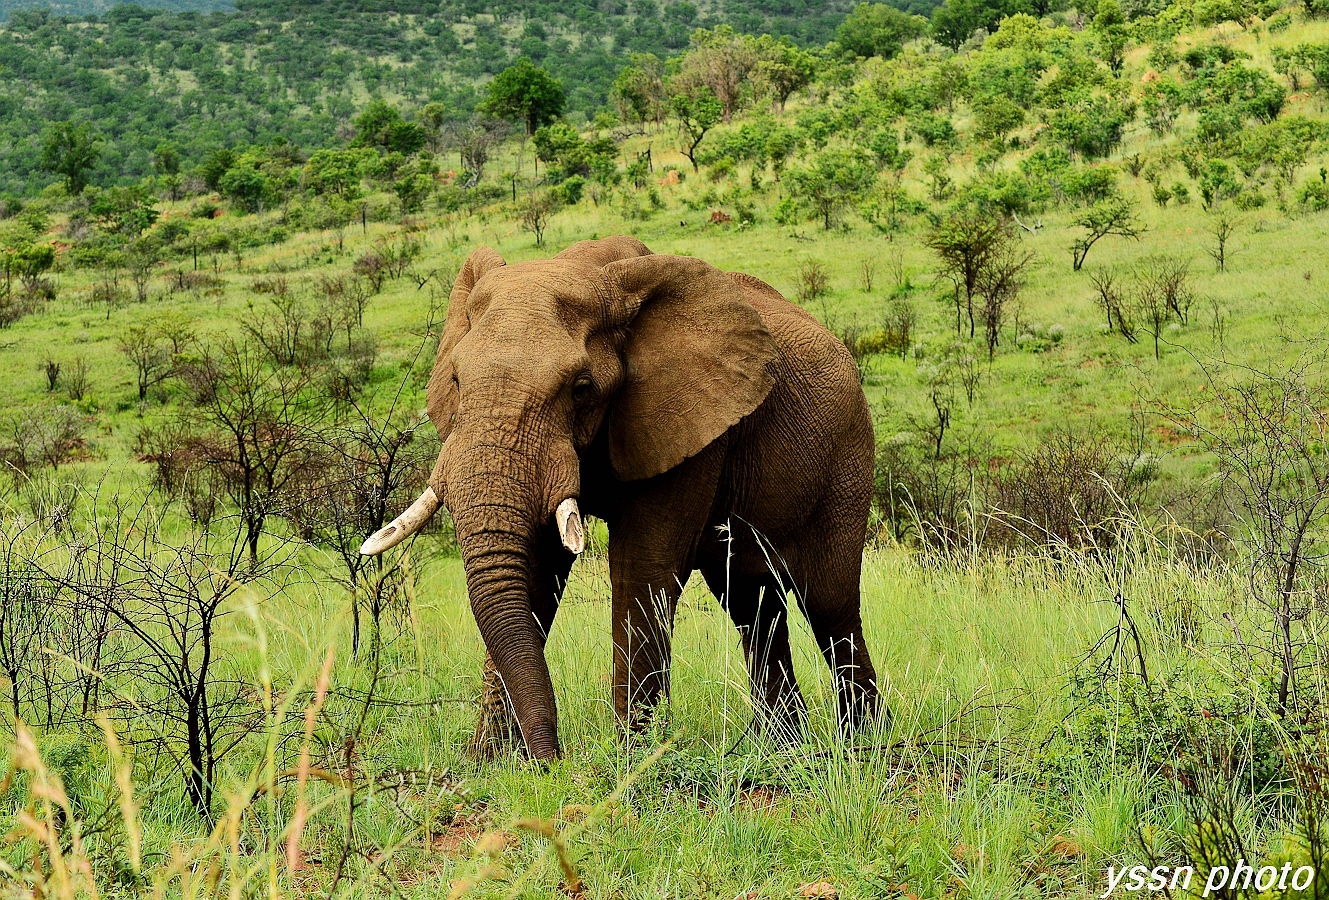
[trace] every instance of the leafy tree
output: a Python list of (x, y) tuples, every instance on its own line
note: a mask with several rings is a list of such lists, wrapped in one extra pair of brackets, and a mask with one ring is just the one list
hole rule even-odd
[(425, 128), (418, 124), (405, 121), (399, 110), (382, 100), (372, 100), (353, 121), (357, 136), (351, 141), (351, 147), (376, 147), (388, 152), (394, 152), (409, 156), (424, 148), (428, 138)]
[(1076, 225), (1086, 230), (1086, 236), (1076, 239), (1071, 247), (1074, 271), (1080, 270), (1091, 247), (1102, 238), (1111, 235), (1137, 240), (1146, 230), (1136, 217), (1136, 205), (1120, 194), (1115, 194), (1096, 202), (1075, 216)]
[(791, 128), (780, 126), (772, 129), (764, 144), (765, 157), (769, 160), (776, 181), (779, 181), (789, 158), (801, 148), (802, 140), (798, 132)]
[(407, 174), (394, 183), (393, 189), (398, 198), (403, 215), (418, 212), (422, 209), (433, 187), (433, 180), (428, 174)]
[(533, 138), (537, 158), (548, 165), (546, 179), (552, 183), (559, 183), (571, 177), (585, 178), (613, 168), (618, 145), (610, 138), (601, 138), (591, 141), (585, 141), (573, 127), (565, 122), (557, 122), (538, 129)]
[(702, 85), (671, 85), (670, 106), (679, 127), (682, 152), (692, 164), (695, 172), (700, 171), (696, 156), (697, 149), (708, 132), (721, 121), (723, 109), (721, 104), (709, 87)]
[(1004, 95), (989, 97), (975, 108), (975, 136), (983, 139), (1001, 141), (1006, 135), (1024, 122), (1024, 109)]
[(320, 150), (313, 153), (304, 167), (302, 177), (306, 186), (317, 196), (331, 193), (348, 200), (357, 199), (362, 192), (362, 179), (373, 171), (378, 161), (377, 154), (370, 148), (344, 150)]
[(1097, 38), (1101, 57), (1114, 74), (1119, 74), (1124, 64), (1124, 53), (1129, 37), (1129, 27), (1117, 0), (1099, 0), (1097, 13), (1093, 21), (1093, 29)]
[(659, 124), (666, 112), (663, 64), (653, 53), (632, 54), (629, 64), (621, 69), (615, 79), (610, 92), (610, 101), (623, 122), (643, 125), (649, 121)]
[(1065, 106), (1052, 112), (1048, 122), (1050, 135), (1065, 145), (1070, 152), (1092, 158), (1106, 156), (1121, 142), (1124, 127), (1133, 116), (1133, 109), (1113, 98), (1099, 95), (1080, 94)]
[(937, 255), (940, 265), (939, 276), (952, 284), (954, 292), (957, 334), (962, 334), (963, 318), (967, 312), (970, 339), (975, 336), (978, 319), (983, 321), (990, 355), (994, 354), (1008, 302), (1021, 290), (1023, 274), (1033, 259), (1033, 255), (1019, 250), (1019, 235), (1010, 219), (979, 205), (963, 204), (942, 217), (924, 242)]
[(488, 86), (486, 98), (478, 108), (481, 113), (501, 119), (517, 119), (524, 123), (526, 137), (531, 137), (540, 126), (556, 120), (564, 111), (566, 100), (562, 84), (543, 67), (538, 67), (526, 57), (522, 57), (513, 65), (499, 73)]
[(447, 105), (441, 102), (431, 102), (422, 107), (417, 117), (419, 124), (424, 130), (427, 142), (431, 151), (435, 154), (441, 153), (444, 128), (449, 118)]
[(223, 195), (236, 202), (249, 212), (254, 213), (262, 209), (270, 187), (268, 178), (253, 158), (245, 158), (226, 171), (218, 181), (218, 188)]
[(69, 196), (78, 196), (87, 187), (89, 174), (99, 160), (102, 138), (86, 123), (75, 123), (68, 121), (52, 126), (48, 132), (44, 142), (39, 166), (45, 171), (63, 176)]
[(235, 152), (226, 148), (221, 148), (209, 152), (200, 166), (199, 173), (210, 190), (219, 190), (221, 179), (235, 162), (236, 158)]
[(772, 98), (779, 110), (783, 110), (788, 99), (793, 93), (806, 87), (811, 81), (816, 72), (817, 60), (813, 54), (800, 49), (786, 38), (775, 39), (769, 35), (761, 35), (757, 41), (758, 60), (755, 72), (758, 81)]
[(891, 129), (879, 129), (870, 135), (865, 145), (872, 153), (878, 167), (892, 171), (898, 176), (907, 165), (912, 158), (912, 154), (909, 150), (900, 148), (896, 133)]
[(97, 191), (89, 203), (88, 210), (91, 217), (110, 231), (133, 238), (150, 228), (157, 220), (160, 214), (155, 205), (155, 200), (144, 184), (127, 187), (114, 187)]
[(177, 146), (171, 142), (159, 143), (153, 153), (153, 169), (159, 174), (170, 176), (179, 175), (181, 162), (180, 154)]
[(910, 15), (884, 3), (861, 2), (857, 5), (837, 30), (836, 39), (842, 46), (862, 57), (880, 57), (888, 59), (898, 55), (905, 43), (922, 35), (927, 30), (927, 21), (920, 16)]
[(537, 247), (542, 246), (544, 235), (553, 216), (562, 209), (562, 200), (553, 190), (543, 190), (531, 193), (521, 200), (517, 207), (518, 218), (524, 229), (535, 235)]
[(722, 122), (729, 123), (746, 98), (747, 83), (758, 62), (756, 41), (751, 36), (737, 34), (731, 26), (723, 25), (712, 30), (696, 29), (690, 37), (691, 48), (677, 62), (678, 70), (671, 80), (676, 90), (693, 91), (703, 88), (708, 89), (720, 104)]
[(980, 28), (995, 31), (1002, 19), (1020, 13), (1036, 13), (1041, 15), (1048, 10), (1039, 10), (1036, 3), (1031, 3), (1026, 0), (947, 0), (932, 13), (932, 30), (937, 42), (956, 50)]
[(792, 194), (810, 204), (821, 219), (826, 230), (830, 229), (846, 206), (860, 202), (875, 183), (878, 173), (866, 153), (856, 148), (827, 150), (817, 155), (809, 164), (792, 169), (789, 175)]
[(1175, 80), (1168, 78), (1161, 78), (1149, 82), (1144, 87), (1141, 103), (1145, 116), (1145, 123), (1156, 136), (1162, 136), (1171, 130), (1183, 102), (1182, 90)]

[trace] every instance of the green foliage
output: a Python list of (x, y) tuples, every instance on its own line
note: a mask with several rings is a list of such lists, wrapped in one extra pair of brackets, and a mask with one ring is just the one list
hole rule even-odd
[(399, 170), (397, 179), (393, 184), (393, 190), (397, 197), (403, 215), (417, 213), (423, 210), (425, 202), (433, 191), (435, 174), (438, 169), (432, 158), (421, 158)]
[(580, 202), (587, 182), (581, 175), (572, 175), (559, 183), (554, 189), (555, 195), (560, 203), (567, 206), (574, 206)]
[(1120, 73), (1124, 63), (1124, 52), (1130, 36), (1130, 31), (1125, 18), (1116, 0), (1099, 0), (1097, 11), (1093, 21), (1093, 29), (1099, 45), (1100, 56), (1115, 75)]
[(111, 232), (133, 238), (150, 228), (158, 220), (159, 212), (156, 207), (156, 198), (152, 197), (144, 185), (128, 187), (115, 187), (104, 189), (91, 189), (88, 204), (88, 211), (91, 217)]
[(1133, 106), (1108, 96), (1080, 94), (1069, 100), (1066, 106), (1052, 111), (1048, 121), (1050, 136), (1064, 145), (1071, 153), (1090, 158), (1107, 156), (1120, 144), (1125, 125), (1135, 116)]
[(1198, 180), (1198, 186), (1202, 199), (1203, 207), (1207, 210), (1238, 197), (1242, 192), (1242, 185), (1236, 179), (1231, 166), (1223, 160), (1207, 160)]
[(958, 135), (950, 119), (930, 112), (924, 111), (908, 117), (908, 131), (929, 147), (953, 147), (958, 141)]
[(266, 202), (272, 198), (273, 187), (261, 165), (261, 157), (251, 153), (246, 153), (237, 159), (217, 180), (217, 189), (227, 198), (239, 204), (242, 208), (251, 213), (260, 211)]
[(546, 181), (556, 184), (574, 176), (584, 179), (594, 175), (598, 180), (606, 181), (605, 176), (614, 169), (617, 152), (617, 146), (611, 138), (605, 137), (590, 141), (584, 140), (576, 129), (564, 122), (557, 122), (537, 129), (532, 142), (538, 159), (548, 165)]
[(942, 44), (956, 50), (980, 28), (994, 32), (1003, 19), (1021, 13), (1042, 13), (1047, 11), (1046, 3), (1041, 10), (1038, 4), (1019, 0), (947, 0), (935, 9), (932, 16), (933, 36)]
[(566, 106), (566, 100), (562, 84), (545, 69), (537, 66), (526, 57), (522, 57), (513, 65), (498, 74), (488, 86), (485, 99), (479, 107), (480, 111), (495, 118), (520, 120), (524, 125), (527, 137), (532, 136), (538, 128), (555, 120), (562, 114)]
[(632, 54), (629, 64), (623, 67), (615, 78), (610, 93), (610, 99), (622, 120), (629, 123), (644, 124), (649, 121), (658, 121), (663, 117), (665, 109), (664, 70), (663, 63), (653, 54)]
[(708, 132), (721, 121), (723, 109), (720, 102), (710, 88), (704, 85), (677, 86), (670, 95), (669, 100), (672, 113), (678, 124), (682, 135), (683, 151), (693, 166), (695, 172), (699, 171), (697, 149)]
[(406, 155), (414, 154), (424, 147), (427, 141), (426, 129), (419, 124), (405, 121), (399, 110), (379, 98), (371, 101), (356, 117), (353, 122), (356, 133), (351, 143), (351, 148), (378, 148), (385, 152), (394, 152)]
[(885, 3), (875, 2), (862, 2), (857, 5), (836, 31), (836, 40), (845, 48), (862, 57), (880, 57), (889, 59), (897, 55), (906, 43), (924, 33), (927, 26), (926, 20), (903, 12)]
[[(1217, 119), (1225, 118), (1235, 121), (1238, 128), (1242, 120), (1252, 118), (1261, 123), (1273, 122), (1281, 112), (1287, 96), (1287, 90), (1263, 71), (1242, 64), (1237, 53), (1225, 47), (1211, 45), (1192, 49), (1183, 58), (1191, 74), (1186, 87), (1187, 102), (1194, 109)], [(1213, 137), (1222, 137), (1231, 132), (1216, 124), (1209, 129)]]
[(807, 87), (817, 72), (818, 60), (815, 55), (796, 46), (785, 36), (777, 40), (767, 33), (758, 37), (756, 44), (757, 61), (754, 74), (762, 92), (771, 96), (781, 110), (790, 96), (795, 92)]
[(797, 166), (790, 171), (788, 177), (792, 194), (810, 206), (822, 221), (825, 229), (830, 230), (844, 209), (861, 201), (876, 181), (877, 173), (866, 153), (856, 148), (826, 150), (816, 155), (808, 164)]
[(355, 200), (362, 194), (362, 180), (376, 170), (379, 159), (377, 152), (369, 148), (343, 150), (337, 149), (318, 150), (312, 153), (302, 171), (302, 182), (316, 196), (334, 194), (346, 200)]
[(1086, 232), (1084, 236), (1076, 239), (1071, 247), (1074, 271), (1080, 271), (1091, 247), (1104, 237), (1115, 236), (1138, 240), (1145, 230), (1145, 226), (1138, 221), (1136, 205), (1128, 198), (1118, 194), (1113, 194), (1093, 203), (1075, 215), (1074, 223)]
[(89, 174), (96, 164), (100, 154), (101, 139), (87, 123), (64, 122), (51, 127), (46, 134), (41, 153), (40, 166), (43, 170), (64, 177), (67, 194), (78, 197), (88, 184)]
[(1258, 696), (1251, 696), (1251, 686), (1206, 666), (1196, 671), (1173, 670), (1159, 675), (1149, 684), (1128, 674), (1105, 675), (1082, 667), (1073, 674), (1068, 688), (1074, 710), (1053, 736), (1047, 759), (1051, 770), (1067, 774), (1086, 762), (1101, 772), (1125, 762), (1138, 765), (1148, 778), (1159, 779), (1152, 787), (1161, 790), (1166, 780), (1174, 776), (1197, 777), (1213, 763), (1213, 752), (1240, 734), (1242, 746), (1241, 760), (1231, 762), (1240, 767), (1241, 777), (1257, 792), (1271, 791), (1287, 775), (1281, 728), (1269, 712), (1275, 691), (1272, 684), (1262, 684)]
[(975, 136), (980, 139), (1002, 141), (1008, 133), (1021, 125), (1024, 121), (1025, 112), (1020, 106), (1003, 94), (984, 99), (975, 106)]
[(966, 84), (970, 98), (977, 102), (1001, 96), (1026, 108), (1032, 105), (1037, 97), (1040, 79), (1053, 60), (1045, 50), (1047, 37), (1043, 26), (1029, 16), (1015, 16), (1003, 22), (1001, 28), (970, 61)]
[(1141, 104), (1145, 117), (1145, 121), (1151, 132), (1158, 136), (1162, 136), (1172, 130), (1178, 114), (1185, 101), (1182, 86), (1170, 78), (1160, 78), (1148, 82), (1144, 87)]
[[(328, 0), (302, 5), (280, 0), (240, 0), (237, 9), (219, 0), (162, 0), (167, 9), (61, 0), (57, 10), (20, 10), (0, 38), (0, 61), (11, 84), (28, 88), (0, 92), (0, 143), (14, 148), (0, 172), (0, 190), (35, 195), (50, 179), (39, 166), (42, 132), (77, 109), (105, 140), (89, 183), (128, 185), (154, 171), (153, 149), (163, 143), (175, 144), (185, 176), (211, 151), (243, 140), (266, 144), (279, 135), (313, 151), (339, 146), (338, 129), (352, 118), (366, 95), (386, 97), (404, 112), (442, 102), (445, 118), (465, 120), (484, 93), (476, 87), (524, 53), (568, 87), (567, 109), (591, 115), (605, 103), (619, 66), (635, 53), (663, 58), (685, 47), (693, 27), (729, 21), (747, 31), (787, 35), (803, 46), (826, 42), (843, 19), (845, 8), (832, 0), (811, 0), (791, 8), (760, 0), (737, 0), (704, 15), (690, 2), (603, 5), (596, 0), (572, 0), (554, 7), (528, 0), (494, 10), (507, 23), (517, 16), (538, 26), (525, 33), (490, 20), (490, 9), (456, 0), (388, 0), (367, 4)], [(417, 112), (415, 119), (434, 139), (439, 133)], [(189, 9), (223, 10), (203, 16)], [(1, 18), (16, 4), (6, 0)]]
[(892, 129), (878, 129), (870, 135), (864, 145), (871, 151), (878, 168), (898, 172), (904, 169), (912, 158), (912, 153), (900, 147), (896, 134)]

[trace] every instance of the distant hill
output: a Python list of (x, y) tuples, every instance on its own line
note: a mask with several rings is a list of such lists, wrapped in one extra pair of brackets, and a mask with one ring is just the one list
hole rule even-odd
[[(45, 9), (56, 15), (80, 17), (103, 14), (119, 4), (119, 0), (37, 0), (0, 0), (0, 21), (6, 20), (13, 11), (20, 10)], [(145, 8), (182, 12), (186, 11), (207, 12), (233, 9), (232, 3), (222, 0), (140, 0), (139, 5)]]
[(826, 43), (852, 7), (852, 0), (724, 0), (719, 4), (646, 0), (499, 0), (237, 0), (234, 10), (224, 11), (212, 0), (160, 0), (167, 10), (124, 3), (99, 12), (106, 0), (75, 0), (37, 9), (22, 0), (0, 0), (24, 7), (11, 12), (0, 37), (0, 192), (28, 193), (51, 180), (38, 171), (41, 137), (51, 123), (73, 119), (89, 123), (104, 139), (96, 183), (137, 180), (150, 172), (153, 149), (170, 141), (190, 166), (216, 148), (284, 140), (308, 149), (331, 145), (370, 97), (382, 97), (411, 109), (432, 101), (444, 102), (458, 119), (475, 109), (476, 85), (526, 55), (563, 80), (571, 115), (589, 116), (605, 104), (614, 77), (632, 53), (653, 53), (662, 58), (681, 52), (694, 29), (728, 23), (741, 31), (787, 35), (802, 44)]

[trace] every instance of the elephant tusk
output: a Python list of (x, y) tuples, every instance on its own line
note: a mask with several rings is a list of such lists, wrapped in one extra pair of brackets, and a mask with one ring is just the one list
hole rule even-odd
[(556, 509), (555, 518), (563, 545), (572, 553), (579, 554), (584, 550), (585, 542), (582, 522), (576, 498), (567, 498)]
[(420, 497), (405, 511), (365, 541), (359, 551), (361, 555), (376, 556), (395, 546), (420, 530), (432, 517), (441, 505), (440, 500), (432, 487), (427, 487)]

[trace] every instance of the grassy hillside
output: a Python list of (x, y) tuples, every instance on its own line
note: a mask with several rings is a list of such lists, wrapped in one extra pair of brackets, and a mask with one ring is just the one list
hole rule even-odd
[(29, 8), (14, 13), (0, 32), (0, 170), (0, 192), (34, 193), (49, 181), (37, 165), (48, 124), (70, 118), (92, 124), (106, 139), (93, 183), (126, 183), (152, 173), (152, 154), (162, 142), (174, 143), (191, 169), (208, 151), (241, 143), (266, 144), (279, 137), (308, 150), (333, 145), (368, 98), (381, 97), (416, 109), (428, 102), (445, 102), (449, 119), (465, 120), (476, 104), (475, 86), (506, 67), (519, 53), (544, 66), (567, 85), (568, 111), (583, 122), (606, 104), (613, 78), (631, 53), (653, 53), (663, 58), (685, 49), (692, 29), (726, 23), (750, 32), (768, 31), (819, 44), (831, 37), (849, 6), (836, 0), (789, 6), (742, 2), (626, 5), (514, 3), (498, 5), (429, 0), (396, 4), (291, 3), (248, 0), (227, 11), (204, 5), (177, 10), (127, 4), (96, 10)]
[[(384, 143), (345, 134), (318, 158), (287, 142), (235, 140), (209, 191), (160, 178), (7, 204), (0, 451), (9, 467), (0, 537), (0, 664), (12, 772), (0, 776), (0, 896), (75, 896), (91, 876), (103, 895), (475, 896), (944, 898), (1103, 895), (1109, 865), (1320, 864), (1325, 797), (1323, 519), (1323, 381), (1304, 377), (1309, 407), (1268, 416), (1306, 456), (1275, 471), (1274, 493), (1305, 504), (1307, 567), (1294, 572), (1247, 541), (1261, 527), (1204, 439), (1236, 422), (1209, 405), (1217, 387), (1324, 355), (1329, 235), (1328, 22), (1303, 6), (1258, 10), (1176, 6), (1126, 19), (1103, 0), (1095, 15), (1014, 16), (952, 52), (924, 37), (870, 58), (822, 53), (813, 80), (780, 105), (755, 76), (691, 145), (706, 109), (546, 126), (530, 141), (510, 134), (479, 167), (460, 142), (403, 153)], [(753, 738), (740, 643), (701, 584), (689, 584), (676, 621), (673, 702), (647, 734), (622, 741), (609, 708), (608, 576), (602, 524), (577, 565), (549, 645), (566, 758), (549, 766), (467, 757), (483, 653), (446, 521), (349, 585), (341, 550), (362, 540), (358, 485), (331, 472), (350, 435), (369, 422), (409, 459), (388, 495), (392, 511), (408, 501), (438, 447), (419, 410), (451, 278), (471, 250), (490, 245), (511, 262), (548, 256), (575, 240), (618, 233), (765, 279), (834, 330), (857, 357), (877, 427), (879, 488), (864, 576), (865, 627), (894, 715), (846, 744), (829, 722), (829, 686), (802, 617), (795, 616), (796, 670), (812, 707), (811, 731), (793, 748)], [(206, 464), (210, 375), (222, 368), (232, 338), (264, 385), (292, 384), (293, 419), (317, 445), (264, 526), (259, 563), (247, 562), (234, 469)], [(1001, 236), (1007, 279), (977, 278), (975, 332), (939, 249), (987, 226)], [(217, 759), (201, 818), (188, 764), (191, 684), (206, 684)], [(1291, 583), (1286, 620), (1300, 685), (1289, 710), (1278, 704), (1277, 579)], [(1090, 221), (1129, 213), (1075, 268)], [(356, 478), (384, 456), (357, 444)], [(673, 96), (708, 99), (678, 74)]]

